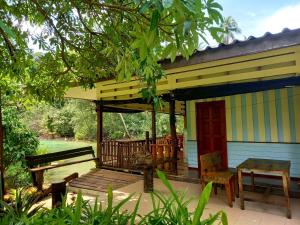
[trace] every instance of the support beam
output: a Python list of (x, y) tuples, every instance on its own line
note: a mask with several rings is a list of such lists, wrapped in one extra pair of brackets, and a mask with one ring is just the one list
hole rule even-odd
[(152, 111), (152, 144), (156, 144), (156, 113), (155, 108), (153, 103), (152, 108), (153, 106)]
[(102, 158), (102, 150), (103, 132), (103, 106), (102, 102), (97, 101), (96, 103), (97, 121), (97, 154), (98, 162), (96, 166), (98, 167), (96, 168), (101, 168), (103, 163)]
[(2, 122), (2, 105), (1, 92), (0, 94), (0, 200), (3, 200), (4, 192), (5, 192), (4, 185), (4, 128)]
[(177, 174), (177, 150), (178, 152), (177, 145), (176, 125), (175, 107), (175, 100), (172, 96), (170, 99), (169, 106), (169, 114), (170, 130), (172, 141), (173, 154), (172, 159), (172, 172), (175, 174)]

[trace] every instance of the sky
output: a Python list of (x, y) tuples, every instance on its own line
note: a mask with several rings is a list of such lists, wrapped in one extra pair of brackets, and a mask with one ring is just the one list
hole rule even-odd
[(262, 36), (266, 32), (276, 33), (281, 32), (283, 28), (289, 28), (291, 29), (300, 28), (300, 0), (215, 0), (223, 6), (223, 16), (232, 16), (238, 23), (242, 31), (242, 36), (237, 36), (238, 39), (243, 39), (243, 35), (247, 37), (251, 35), (257, 37)]

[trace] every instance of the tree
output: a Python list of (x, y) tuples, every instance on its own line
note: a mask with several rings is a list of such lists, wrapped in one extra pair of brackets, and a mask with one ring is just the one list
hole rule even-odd
[(235, 38), (235, 34), (239, 34), (241, 33), (241, 29), (238, 27), (238, 23), (230, 16), (225, 18), (224, 18), (221, 26), (223, 31), (222, 31), (221, 35), (222, 41), (224, 44), (230, 44)]
[[(89, 87), (93, 86), (94, 82), (107, 77), (115, 78), (119, 80), (130, 79), (134, 73), (141, 81), (146, 82), (147, 86), (141, 93), (146, 97), (156, 97), (156, 91), (155, 84), (164, 74), (158, 62), (159, 59), (170, 57), (173, 61), (178, 53), (187, 58), (192, 54), (207, 30), (215, 39), (219, 40), (219, 25), (223, 19), (219, 11), (223, 8), (213, 0), (188, 0), (184, 1), (174, 0), (165, 1), (161, 0), (150, 1), (146, 0), (99, 0), (41, 1), (33, 0), (21, 1), (15, 0), (11, 1), (1, 0), (0, 4), (3, 9), (0, 13), (1, 23), (0, 29), (1, 45), (7, 50), (0, 53), (8, 61), (1, 64), (1, 74), (7, 70), (7, 65), (12, 65), (9, 74), (23, 84), (30, 93), (52, 99), (62, 95), (64, 89), (71, 81)], [(42, 54), (33, 56), (28, 46), (31, 41), (42, 49)], [(16, 70), (21, 76), (15, 75)]]
[[(67, 1), (55, 0), (51, 1), (43, 0), (0, 0), (1, 9), (0, 14), (0, 91), (4, 94), (20, 98), (28, 98), (32, 96), (39, 99), (53, 100), (62, 97), (66, 87), (75, 83), (87, 87), (93, 87), (94, 83), (104, 78), (115, 78), (119, 80), (130, 79), (133, 74), (141, 81), (146, 83), (146, 87), (140, 91), (144, 97), (157, 101), (156, 92), (156, 83), (164, 74), (157, 60), (168, 57), (173, 61), (178, 53), (187, 58), (192, 54), (204, 37), (205, 32), (209, 33), (219, 42), (219, 25), (222, 21), (221, 6), (213, 0), (133, 0), (71, 0)], [(42, 52), (34, 55), (30, 45), (38, 46)], [(16, 90), (21, 93), (16, 94)]]

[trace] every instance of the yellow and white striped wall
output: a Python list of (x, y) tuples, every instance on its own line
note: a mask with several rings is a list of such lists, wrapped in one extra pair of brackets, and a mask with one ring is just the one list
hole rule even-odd
[(210, 101), (225, 100), (226, 106), (226, 115), (227, 141), (249, 142), (300, 143), (300, 87), (291, 87), (282, 89), (272, 90), (261, 92), (252, 93), (200, 100), (188, 101), (186, 105), (187, 117), (187, 140), (196, 140), (196, 110), (195, 106), (196, 102)]

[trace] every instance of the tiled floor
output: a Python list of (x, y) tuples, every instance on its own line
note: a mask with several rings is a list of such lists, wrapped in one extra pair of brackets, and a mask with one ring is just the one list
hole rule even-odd
[[(245, 202), (245, 210), (241, 210), (239, 207), (239, 199), (236, 199), (233, 208), (227, 206), (225, 193), (221, 191), (216, 197), (213, 193), (204, 213), (204, 217), (207, 217), (211, 213), (221, 210), (226, 211), (230, 225), (300, 225), (300, 199), (292, 199), (292, 219), (287, 219), (285, 216), (285, 208), (277, 206), (266, 204), (250, 202)], [(130, 193), (135, 192), (137, 195), (124, 207), (130, 211), (134, 208), (138, 195), (143, 192), (143, 181), (140, 181), (121, 188), (114, 191), (114, 197), (115, 201), (121, 200), (128, 196)], [(176, 190), (181, 191), (187, 190), (187, 197), (192, 197), (193, 199), (188, 207), (191, 211), (196, 208), (198, 198), (201, 192), (199, 184), (195, 184), (175, 181), (171, 181)], [(143, 194), (139, 211), (140, 214), (145, 214), (151, 210), (150, 198), (149, 194)], [(167, 194), (167, 190), (163, 185), (159, 179), (155, 179), (154, 185), (156, 190)], [(104, 203), (106, 198), (105, 193), (99, 193), (99, 197)], [(87, 195), (85, 197), (93, 201), (95, 198)], [(283, 200), (280, 196), (276, 197), (279, 200)], [(84, 192), (82, 194), (90, 194)], [(49, 200), (46, 204), (50, 204)]]

